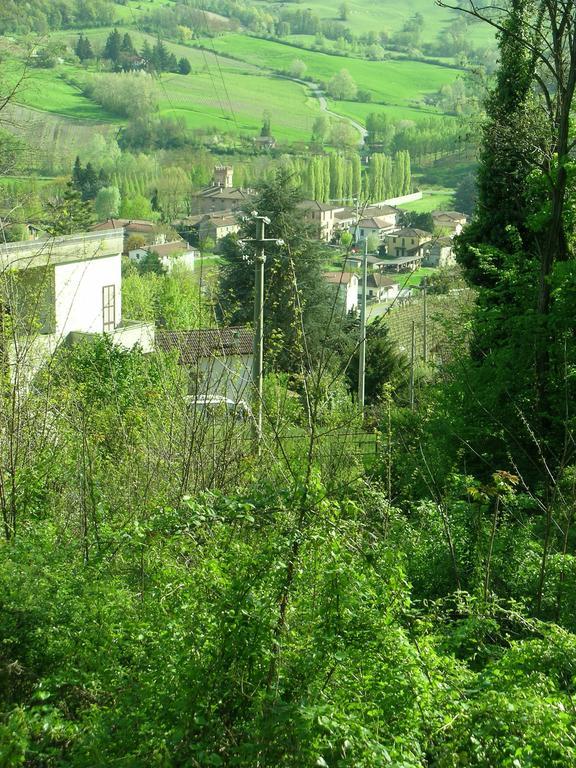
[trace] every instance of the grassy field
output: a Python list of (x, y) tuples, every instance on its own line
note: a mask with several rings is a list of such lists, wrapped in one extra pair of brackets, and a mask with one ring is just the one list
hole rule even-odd
[(51, 113), (83, 120), (118, 122), (118, 118), (107, 112), (99, 105), (82, 95), (80, 91), (63, 80), (61, 75), (76, 72), (75, 68), (67, 65), (63, 65), (52, 70), (35, 70), (26, 85), (18, 94), (18, 102), (32, 108)]
[(263, 112), (268, 111), (272, 116), (273, 136), (282, 141), (309, 140), (314, 120), (321, 112), (318, 100), (309, 96), (305, 87), (287, 80), (277, 78), (231, 72), (226, 73), (225, 86), (213, 71), (185, 77), (176, 75), (164, 76), (161, 103), (161, 114), (182, 117), (190, 128), (204, 128), (209, 124), (228, 132), (257, 134), (262, 124)]
[(203, 40), (202, 44), (210, 44), (218, 53), (227, 54), (264, 69), (288, 70), (295, 57), (301, 59), (307, 66), (307, 75), (317, 81), (327, 81), (343, 68), (347, 69), (359, 87), (371, 93), (373, 102), (409, 107), (420, 101), (425, 94), (436, 91), (446, 84), (452, 83), (460, 74), (458, 70), (412, 61), (386, 61), (378, 62), (352, 58), (348, 59), (323, 53), (301, 50), (284, 44), (236, 33), (216, 37), (213, 41)]
[(419, 213), (430, 212), (435, 210), (450, 209), (453, 207), (453, 198), (454, 190), (450, 189), (439, 189), (435, 190), (424, 190), (422, 199), (397, 206), (405, 210)]
[[(315, 118), (320, 114), (320, 103), (306, 87), (276, 76), (272, 70), (288, 69), (294, 57), (303, 58), (308, 68), (308, 74), (318, 81), (325, 81), (345, 66), (360, 87), (372, 92), (372, 103), (330, 102), (329, 107), (337, 113), (364, 122), (370, 111), (387, 111), (393, 119), (413, 119), (440, 114), (421, 105), (423, 96), (454, 80), (460, 73), (456, 70), (417, 62), (401, 61), (372, 62), (298, 50), (290, 46), (237, 33), (223, 35), (213, 40), (201, 40), (204, 49), (168, 42), (169, 49), (178, 57), (184, 56), (190, 60), (192, 71), (189, 76), (163, 75), (159, 80), (161, 94), (160, 109), (162, 115), (182, 117), (190, 129), (214, 128), (225, 133), (255, 135), (261, 127), (263, 112), (271, 113), (274, 135), (281, 141), (305, 141), (309, 139)], [(84, 68), (67, 64), (48, 70), (33, 70), (28, 84), (18, 101), (31, 108), (66, 117), (121, 124), (122, 120), (106, 112), (63, 79), (62, 75), (84, 73)], [(102, 48), (111, 29), (104, 28), (85, 32), (96, 51)], [(153, 37), (131, 28), (130, 33), (136, 46), (141, 47), (144, 41), (155, 42)], [(68, 31), (53, 35), (72, 47), (78, 34)], [(155, 0), (150, 6), (161, 6), (160, 0)], [(143, 1), (143, 9), (149, 5)]]
[[(384, 31), (389, 35), (401, 30), (405, 22), (416, 13), (420, 13), (426, 19), (422, 35), (423, 42), (432, 42), (458, 16), (457, 12), (438, 7), (433, 0), (406, 0), (402, 4), (389, 0), (345, 0), (349, 10), (345, 24), (356, 34), (365, 34), (371, 31)], [(324, 19), (338, 19), (340, 3), (332, 0), (307, 0), (306, 7)], [(477, 24), (470, 25), (470, 36), (476, 46), (487, 46), (493, 41), (493, 33), (487, 25)]]
[(440, 118), (444, 120), (455, 120), (456, 118), (445, 114), (436, 109), (424, 105), (415, 107), (376, 103), (373, 102), (365, 103), (345, 101), (330, 101), (330, 109), (343, 116), (349, 117), (365, 125), (366, 117), (371, 113), (386, 113), (393, 122), (407, 120), (417, 122), (424, 119), (431, 118)]

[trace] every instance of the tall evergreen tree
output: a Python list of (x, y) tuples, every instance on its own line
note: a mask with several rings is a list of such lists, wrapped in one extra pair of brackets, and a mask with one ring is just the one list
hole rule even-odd
[[(284, 170), (280, 171), (272, 181), (264, 184), (253, 207), (271, 219), (265, 234), (270, 238), (281, 238), (285, 244), (268, 243), (266, 247), (265, 284), (265, 355), (268, 368), (293, 371), (316, 364), (330, 335), (330, 316), (332, 305), (330, 294), (322, 278), (323, 246), (316, 241), (302, 211), (297, 206), (301, 196)], [(235, 239), (228, 239), (224, 245), (224, 262), (220, 290), (220, 302), (226, 322), (233, 324), (251, 323), (253, 319), (254, 285), (254, 271)], [(241, 237), (248, 239), (255, 237), (255, 222), (247, 221), (242, 226)]]
[(103, 58), (113, 62), (115, 65), (119, 64), (122, 50), (122, 38), (117, 28), (113, 28), (115, 29), (108, 35), (103, 52)]

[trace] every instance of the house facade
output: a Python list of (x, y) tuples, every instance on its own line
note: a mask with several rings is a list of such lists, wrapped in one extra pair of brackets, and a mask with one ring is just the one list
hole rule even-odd
[(313, 226), (315, 238), (328, 242), (331, 240), (338, 229), (342, 229), (341, 220), (337, 218), (338, 214), (344, 213), (346, 209), (341, 205), (336, 205), (329, 203), (322, 203), (312, 200), (306, 200), (299, 203), (298, 207), (303, 211), (306, 218)]
[(145, 352), (153, 351), (154, 343), (154, 324), (128, 320), (122, 316), (121, 261), (125, 233), (120, 229), (0, 245), (0, 265), (4, 278), (2, 302), (12, 321), (13, 334), (8, 355), (10, 366), (19, 366), (19, 376), (24, 368), (29, 379), (62, 343), (71, 343), (99, 334), (107, 334), (121, 347), (131, 349), (137, 345)]
[(457, 235), (461, 233), (464, 226), (467, 224), (468, 218), (466, 214), (454, 211), (432, 211), (432, 217), (435, 229), (446, 230), (452, 234)]
[[(400, 290), (400, 285), (397, 281), (378, 272), (373, 272), (367, 275), (367, 301), (380, 302), (393, 301), (398, 297)], [(362, 285), (360, 285), (360, 290), (362, 293)]]
[(356, 274), (347, 272), (329, 272), (324, 274), (325, 281), (337, 291), (344, 301), (346, 313), (358, 311), (358, 278)]
[(449, 237), (440, 237), (434, 239), (427, 248), (425, 258), (423, 261), (424, 266), (439, 267), (450, 267), (456, 265), (456, 260), (453, 248), (453, 240)]
[(228, 398), (234, 402), (249, 399), (251, 395), (254, 334), (250, 329), (242, 327), (229, 327), (183, 331), (158, 331), (156, 337), (157, 349), (167, 353), (176, 353), (179, 364), (188, 370), (188, 392), (192, 397), (197, 398), (220, 396)]
[(235, 215), (228, 213), (222, 214), (210, 214), (203, 217), (197, 224), (198, 238), (200, 242), (204, 241), (206, 238), (210, 238), (216, 243), (225, 237), (230, 234), (234, 234), (240, 231), (240, 225)]

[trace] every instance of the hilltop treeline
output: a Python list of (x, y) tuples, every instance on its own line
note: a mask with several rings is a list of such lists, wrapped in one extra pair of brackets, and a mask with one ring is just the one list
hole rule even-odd
[(17, 33), (22, 34), (33, 33), (44, 34), (49, 31), (58, 29), (106, 26), (112, 24), (115, 18), (115, 12), (114, 3), (107, 0), (30, 0), (26, 4), (24, 13), (22, 5), (18, 0), (4, 0), (0, 5), (0, 35)]

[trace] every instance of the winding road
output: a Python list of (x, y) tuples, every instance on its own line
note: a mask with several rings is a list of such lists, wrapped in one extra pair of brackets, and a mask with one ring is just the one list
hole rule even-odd
[(364, 141), (368, 133), (364, 127), (358, 122), (351, 118), (339, 114), (329, 109), (327, 100), (320, 86), (315, 83), (292, 77), (288, 75), (277, 75), (284, 79), (288, 79), (309, 89), (314, 97), (319, 101), (320, 110), (326, 114), (336, 118), (341, 121), (346, 122), (354, 128), (361, 136), (360, 144), (364, 143)]

